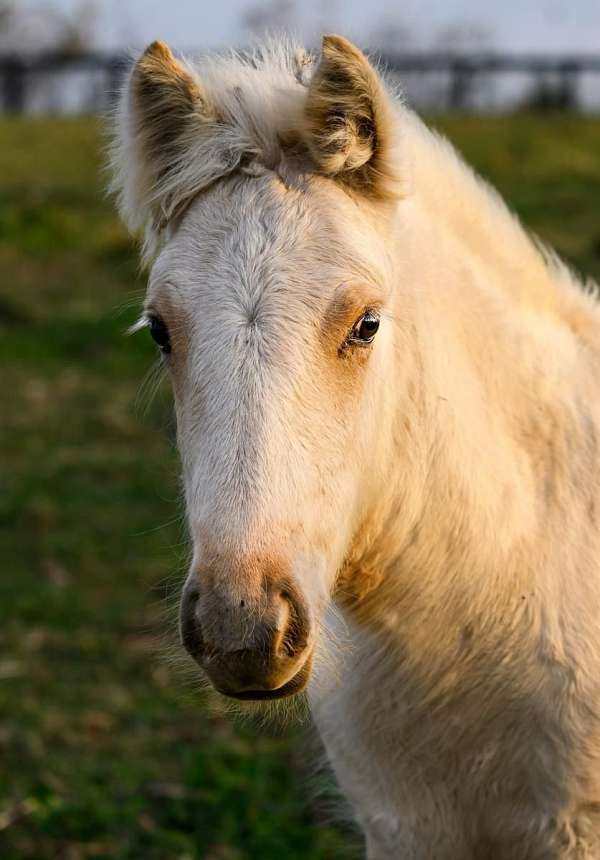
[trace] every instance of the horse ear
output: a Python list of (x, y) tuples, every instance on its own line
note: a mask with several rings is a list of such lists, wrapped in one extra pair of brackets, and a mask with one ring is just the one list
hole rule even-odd
[(400, 196), (400, 184), (394, 151), (394, 108), (382, 81), (363, 53), (354, 45), (340, 36), (330, 35), (323, 38), (321, 59), (310, 81), (305, 110), (304, 138), (316, 167), (321, 173), (332, 176), (369, 196), (382, 199), (392, 199)]
[(177, 60), (165, 43), (156, 40), (145, 51), (135, 64), (130, 75), (121, 101), (112, 155), (113, 176), (112, 189), (118, 193), (121, 213), (132, 231), (146, 225), (147, 245), (176, 209), (180, 201), (176, 193), (177, 176), (185, 165), (185, 158), (193, 141), (202, 128), (215, 120), (214, 112), (207, 99), (200, 82), (193, 71)]

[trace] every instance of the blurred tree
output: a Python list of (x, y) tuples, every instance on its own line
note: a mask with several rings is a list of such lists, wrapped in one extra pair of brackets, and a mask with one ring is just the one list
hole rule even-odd
[(371, 31), (369, 35), (369, 45), (384, 54), (392, 55), (414, 50), (417, 45), (416, 35), (410, 25), (401, 18), (395, 12), (386, 14), (378, 20), (377, 24)]
[(487, 52), (494, 50), (495, 41), (493, 32), (490, 28), (478, 22), (465, 20), (452, 23), (444, 26), (434, 35), (431, 45), (432, 50), (448, 51), (452, 53), (463, 54)]
[(71, 55), (84, 52), (92, 47), (97, 20), (96, 0), (80, 0), (69, 15), (46, 2), (16, 2), (12, 0), (0, 0), (0, 54), (9, 55), (11, 59), (0, 82), (2, 86), (1, 100), (5, 109), (14, 112), (32, 111), (51, 112), (63, 112), (68, 104), (96, 104), (101, 102), (98, 93), (98, 81), (89, 75), (76, 81), (76, 76), (50, 70), (43, 74), (31, 74), (26, 71), (27, 55), (48, 53), (62, 55)]
[(4, 30), (7, 25), (13, 12), (13, 4), (5, 0), (0, 0), (0, 35)]
[(75, 53), (91, 47), (97, 19), (97, 12), (95, 0), (80, 0), (73, 13), (69, 15), (46, 3), (18, 3), (13, 0), (0, 0), (0, 51), (7, 53), (20, 53), (50, 51), (62, 53)]
[(242, 24), (244, 31), (254, 36), (260, 36), (271, 30), (280, 31), (293, 31), (296, 18), (296, 9), (294, 0), (264, 0), (248, 7), (242, 16)]

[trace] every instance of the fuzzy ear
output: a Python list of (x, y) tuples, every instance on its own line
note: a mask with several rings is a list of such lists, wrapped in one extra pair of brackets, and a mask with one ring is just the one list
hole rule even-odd
[(111, 188), (118, 194), (121, 214), (132, 231), (145, 226), (147, 248), (182, 203), (181, 185), (177, 178), (184, 172), (186, 160), (195, 140), (208, 127), (216, 121), (215, 113), (208, 101), (199, 81), (193, 72), (175, 58), (165, 43), (156, 40), (146, 50), (133, 67), (120, 103), (112, 155), (113, 179)]
[(394, 152), (394, 119), (393, 106), (381, 80), (362, 52), (350, 42), (340, 36), (330, 35), (323, 38), (321, 59), (310, 82), (305, 109), (304, 138), (317, 169), (324, 174), (335, 177), (369, 196), (382, 199), (392, 199), (398, 197), (401, 191), (397, 165)]

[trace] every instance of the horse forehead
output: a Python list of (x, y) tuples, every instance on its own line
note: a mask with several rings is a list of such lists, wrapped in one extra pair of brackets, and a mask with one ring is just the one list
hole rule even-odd
[(201, 251), (210, 254), (216, 253), (231, 260), (247, 257), (253, 259), (266, 255), (271, 251), (284, 246), (291, 251), (307, 238), (306, 229), (309, 221), (314, 221), (319, 214), (304, 196), (290, 190), (274, 176), (231, 182), (215, 189), (214, 193), (199, 198), (192, 206), (182, 232), (183, 241), (192, 234)]
[[(195, 309), (204, 304), (203, 299), (226, 298), (245, 309), (259, 300), (263, 306), (271, 297), (277, 305), (290, 299), (293, 294), (305, 301), (312, 295), (314, 283), (334, 279), (334, 272), (329, 279), (330, 258), (324, 250), (324, 237), (332, 232), (324, 228), (323, 219), (318, 207), (298, 192), (289, 191), (278, 181), (249, 180), (220, 188), (195, 200), (154, 268), (152, 280), (160, 290), (160, 283), (178, 283), (182, 299), (192, 301)], [(321, 287), (311, 299), (316, 300), (321, 293)]]
[(380, 241), (371, 224), (361, 219), (344, 193), (330, 189), (331, 184), (310, 177), (306, 183), (289, 186), (273, 174), (256, 178), (236, 178), (220, 183), (192, 203), (154, 268), (151, 281), (159, 287), (162, 282), (179, 284), (181, 297), (199, 312), (205, 304), (219, 298), (232, 310), (242, 310), (253, 319), (259, 303), (264, 311), (271, 302), (278, 307), (300, 303), (311, 313), (327, 300), (328, 295), (339, 283), (351, 280), (378, 280), (381, 254), (374, 255), (373, 236)]

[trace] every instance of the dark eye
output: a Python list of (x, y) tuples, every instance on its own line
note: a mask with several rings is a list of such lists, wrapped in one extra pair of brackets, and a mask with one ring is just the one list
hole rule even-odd
[(379, 315), (373, 311), (366, 311), (363, 315), (355, 324), (349, 336), (349, 342), (364, 345), (370, 344), (373, 340), (379, 328), (380, 322)]
[(163, 353), (167, 354), (171, 352), (171, 344), (168, 329), (164, 321), (160, 317), (152, 316), (149, 321), (150, 334)]

